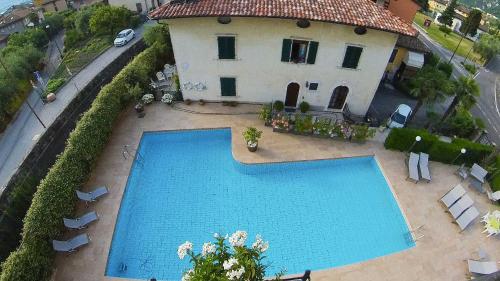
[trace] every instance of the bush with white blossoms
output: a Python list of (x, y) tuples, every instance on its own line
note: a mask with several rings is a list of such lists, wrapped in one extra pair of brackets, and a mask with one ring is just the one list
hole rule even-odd
[(169, 105), (173, 103), (173, 99), (174, 99), (173, 95), (167, 93), (162, 96), (161, 101), (162, 103), (167, 104)]
[(149, 104), (153, 102), (154, 98), (153, 94), (145, 94), (142, 98), (141, 100), (146, 104)]
[(207, 242), (202, 245), (201, 253), (195, 254), (193, 250), (193, 244), (188, 241), (180, 245), (177, 252), (180, 259), (184, 259), (187, 255), (190, 257), (193, 268), (186, 271), (182, 277), (182, 281), (204, 281), (208, 280), (221, 281), (230, 281), (234, 280), (245, 281), (259, 281), (264, 280), (266, 266), (261, 262), (264, 258), (263, 254), (269, 247), (269, 243), (263, 240), (261, 236), (257, 235), (252, 247), (245, 246), (248, 234), (244, 231), (236, 231), (229, 238), (227, 234), (225, 237), (214, 234), (215, 242)]

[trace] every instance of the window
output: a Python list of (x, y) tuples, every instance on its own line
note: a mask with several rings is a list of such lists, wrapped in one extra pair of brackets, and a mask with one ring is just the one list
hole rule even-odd
[(218, 44), (218, 53), (219, 59), (235, 59), (235, 37), (233, 36), (219, 36), (218, 38), (217, 36)]
[(398, 52), (398, 49), (396, 48), (394, 48), (392, 52), (390, 57), (389, 62), (390, 63), (394, 62), (396, 56)]
[(311, 91), (317, 91), (318, 89), (319, 83), (317, 82), (309, 82), (308, 89)]
[(221, 77), (220, 79), (221, 89), (221, 96), (236, 96), (236, 78)]
[(287, 39), (283, 39), (282, 52), (281, 61), (286, 62), (301, 63), (314, 64), (316, 59), (317, 50), (320, 42), (312, 41), (299, 40)]
[(347, 46), (345, 56), (342, 65), (343, 68), (346, 68), (357, 69), (360, 57), (363, 50), (363, 48), (362, 47), (352, 46)]

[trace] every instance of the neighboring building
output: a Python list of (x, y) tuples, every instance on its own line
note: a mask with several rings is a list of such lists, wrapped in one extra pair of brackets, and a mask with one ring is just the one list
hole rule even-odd
[(163, 0), (108, 0), (108, 3), (113, 6), (123, 6), (130, 10), (138, 13), (139, 14), (145, 14), (159, 7), (165, 2), (167, 1)]
[(5, 47), (6, 47), (7, 42), (9, 35), (4, 35), (0, 34), (0, 49), (4, 48)]
[(376, 4), (383, 6), (394, 14), (402, 19), (407, 23), (412, 24), (414, 18), (417, 11), (419, 11), (421, 8), (420, 4), (413, 0), (373, 0)]
[(446, 8), (449, 2), (446, 0), (429, 0), (428, 2), (429, 6), (429, 9), (434, 12), (440, 12), (442, 13)]
[(165, 19), (168, 24), (183, 97), (195, 100), (253, 102), (270, 102), (276, 100), (284, 101), (287, 107), (297, 107), (301, 101), (306, 101), (316, 110), (342, 111), (347, 103), (352, 114), (365, 115), (373, 98), (399, 35), (417, 36), (416, 30), (384, 8), (366, 0), (316, 0), (312, 6), (310, 0), (197, 0), (183, 1), (175, 0), (165, 4), (150, 14), (152, 19)]
[(394, 49), (390, 57), (386, 70), (388, 74), (388, 78), (397, 81), (412, 77), (424, 64), (424, 55), (430, 52), (430, 49), (421, 41), (416, 37), (400, 35), (397, 41)]
[[(451, 27), (450, 28), (455, 32), (461, 34), (460, 29), (460, 27), (466, 19), (468, 17), (466, 16), (461, 15), (463, 14), (455, 13), (453, 18)], [(481, 23), (478, 28), (475, 36), (465, 36), (469, 39), (475, 41), (479, 40), (480, 36), (484, 33), (488, 33), (489, 27), (486, 25), (484, 20), (481, 20)], [(441, 14), (442, 13), (437, 13), (435, 19), (434, 17), (434, 21), (436, 24), (440, 24), (438, 20), (438, 19)]]
[(30, 22), (28, 15), (32, 13), (36, 13), (36, 9), (32, 6), (28, 5), (17, 5), (12, 7), (6, 12), (0, 16), (0, 35), (7, 35), (23, 31)]
[(67, 4), (65, 0), (34, 0), (34, 3), (36, 7), (41, 8), (43, 12), (55, 12), (67, 10), (68, 8)]

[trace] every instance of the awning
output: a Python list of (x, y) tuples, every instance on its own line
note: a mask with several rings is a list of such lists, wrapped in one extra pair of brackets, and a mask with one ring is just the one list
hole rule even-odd
[(424, 55), (421, 53), (414, 52), (410, 51), (408, 51), (404, 59), (405, 64), (408, 66), (420, 69), (423, 65), (424, 63)]

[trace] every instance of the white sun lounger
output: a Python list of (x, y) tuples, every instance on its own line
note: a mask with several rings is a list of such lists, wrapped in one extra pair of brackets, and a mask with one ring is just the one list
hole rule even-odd
[(497, 264), (497, 262), (491, 261), (483, 261), (469, 260), (471, 259), (467, 260), (470, 274), (471, 273), (479, 274), (483, 275), (490, 274), (497, 272), (499, 270)]
[(54, 251), (65, 252), (70, 253), (76, 251), (78, 248), (83, 246), (89, 243), (90, 240), (87, 234), (84, 233), (65, 241), (53, 240), (52, 242)]
[(429, 182), (431, 181), (431, 178), (428, 163), (429, 165), (429, 155), (421, 152), (420, 155), (419, 164), (419, 168), (421, 177)]
[(484, 183), (485, 179), (485, 178), (488, 173), (485, 169), (478, 165), (475, 162), (471, 168), (470, 173), (471, 175), (482, 183)]
[(495, 191), (497, 192), (488, 192), (487, 195), (488, 193), (488, 198), (493, 201), (496, 202), (496, 201), (500, 201), (500, 191)]
[(80, 217), (75, 219), (71, 219), (63, 218), (64, 224), (67, 228), (74, 229), (82, 229), (92, 222), (98, 220), (98, 216), (96, 212), (95, 211), (85, 214)]
[(452, 205), (463, 196), (466, 192), (464, 188), (463, 188), (461, 184), (457, 184), (456, 186), (449, 191), (440, 199), (445, 205), (448, 208)]
[(408, 179), (414, 180), (416, 184), (419, 180), (418, 165), (419, 159), (419, 155), (412, 152), (411, 152), (409, 157), (407, 165), (409, 174), (407, 179)]
[(90, 192), (84, 192), (77, 190), (76, 191), (77, 197), (81, 200), (86, 202), (87, 203), (96, 201), (98, 198), (108, 193), (108, 191), (107, 187), (103, 186), (101, 187), (99, 187), (94, 190)]
[(464, 196), (460, 198), (457, 202), (452, 205), (448, 210), (453, 217), (455, 219), (456, 219), (466, 210), (474, 204), (473, 200), (466, 193)]
[(468, 225), (470, 225), (479, 215), (479, 211), (473, 206), (469, 208), (458, 217), (455, 222), (458, 224), (462, 231), (466, 229)]
[(482, 193), (486, 192), (485, 191), (483, 186), (483, 182), (482, 182), (474, 177), (471, 177), (469, 181), (470, 181), (470, 185), (468, 186), (471, 186), (479, 192)]

